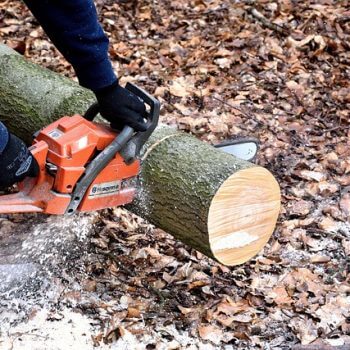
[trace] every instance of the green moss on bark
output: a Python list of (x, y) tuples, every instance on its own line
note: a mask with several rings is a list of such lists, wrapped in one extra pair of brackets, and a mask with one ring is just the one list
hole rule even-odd
[(4, 45), (0, 45), (0, 119), (5, 122), (11, 131), (28, 142), (31, 142), (31, 136), (34, 132), (63, 115), (71, 115), (75, 113), (83, 113), (94, 100), (92, 92), (81, 87), (71, 80), (67, 78), (29, 62), (12, 50)]

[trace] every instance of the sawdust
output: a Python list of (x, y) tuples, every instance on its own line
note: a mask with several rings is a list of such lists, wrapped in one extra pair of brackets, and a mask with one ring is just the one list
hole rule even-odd
[[(48, 309), (44, 308), (34, 313), (26, 323), (21, 323), (9, 329), (6, 336), (0, 336), (0, 349), (5, 350), (74, 350), (78, 349), (91, 350), (96, 349), (93, 341), (91, 335), (97, 332), (98, 326), (94, 325), (94, 320), (80, 313), (74, 312), (69, 309), (64, 309), (58, 313), (54, 313)], [(187, 333), (180, 334), (173, 325), (165, 327), (161, 327), (155, 332), (150, 331), (146, 336), (139, 340), (131, 333), (126, 330), (121, 328), (122, 334), (118, 340), (112, 344), (101, 344), (98, 348), (102, 350), (111, 350), (115, 349), (122, 350), (143, 350), (147, 344), (152, 343), (158, 344), (157, 349), (162, 350), (185, 348), (191, 350), (199, 349), (206, 350), (215, 350), (214, 346), (196, 340)], [(170, 341), (165, 341), (160, 334), (167, 334), (174, 339)], [(229, 346), (225, 350), (233, 350), (233, 347)]]
[[(72, 327), (72, 323), (63, 323), (69, 321), (68, 317), (62, 317), (65, 321), (56, 329), (54, 324), (49, 323), (43, 324), (46, 312), (57, 309), (57, 302), (65, 287), (57, 282), (57, 277), (69, 270), (72, 265), (76, 264), (76, 269), (84, 269), (82, 264), (86, 245), (88, 241), (88, 236), (93, 227), (94, 215), (82, 215), (71, 218), (51, 217), (39, 216), (35, 218), (23, 217), (17, 228), (19, 232), (11, 240), (17, 239), (15, 254), (10, 254), (6, 249), (6, 245), (1, 245), (0, 260), (5, 256), (8, 263), (0, 265), (0, 277), (2, 281), (0, 291), (0, 337), (3, 347), (11, 349), (22, 349), (22, 346), (36, 349), (37, 337), (47, 342), (54, 341), (62, 345), (62, 339), (58, 342), (60, 335), (67, 340), (62, 349), (67, 347), (71, 341), (67, 333)], [(78, 313), (74, 316), (70, 310), (62, 313), (71, 313), (70, 318), (77, 321)], [(87, 322), (80, 321), (75, 324), (84, 326)], [(56, 349), (59, 345), (50, 347)], [(78, 332), (76, 337), (80, 337)], [(1, 234), (0, 238), (4, 239)]]
[(248, 233), (244, 231), (238, 231), (240, 232), (235, 232), (235, 236), (233, 239), (232, 234), (233, 233), (227, 234), (225, 236), (212, 239), (211, 246), (212, 246), (212, 250), (224, 250), (230, 248), (239, 248), (249, 244), (259, 239), (259, 236), (255, 235), (251, 235)]
[[(101, 350), (114, 349), (144, 349), (149, 344), (157, 344), (157, 349), (174, 349), (178, 348), (199, 349), (215, 349), (211, 346), (199, 341), (187, 332), (181, 332), (173, 325), (156, 326), (159, 329), (151, 329), (144, 321), (137, 327), (143, 334), (136, 336), (126, 329), (121, 321), (114, 325), (113, 317), (110, 321), (105, 305), (114, 312), (124, 312), (133, 304), (126, 295), (112, 300), (85, 283), (90, 279), (89, 264), (96, 259), (96, 252), (91, 251), (90, 240), (95, 230), (95, 223), (99, 213), (88, 215), (77, 215), (73, 217), (38, 217), (29, 219), (25, 216), (18, 219), (17, 229), (25, 234), (18, 237), (17, 252), (10, 257), (10, 263), (0, 265), (1, 286), (0, 291), (0, 350), (19, 350), (23, 349), (44, 350), (94, 349), (97, 343)], [(126, 213), (117, 208), (114, 212), (125, 218), (113, 226), (121, 228), (132, 223), (126, 220)], [(110, 334), (115, 329), (113, 338), (106, 337), (103, 342), (98, 341), (102, 335)], [(96, 307), (95, 312), (83, 312), (84, 308), (92, 307)], [(2, 255), (0, 250), (0, 261)]]
[(80, 314), (67, 309), (63, 310), (58, 314), (54, 316), (59, 318), (52, 321), (53, 313), (46, 309), (40, 309), (27, 323), (21, 323), (13, 327), (9, 328), (6, 335), (1, 337), (0, 344), (2, 349), (7, 350), (17, 349), (19, 350), (23, 349), (39, 350), (48, 349), (52, 350), (67, 349), (93, 349), (93, 344), (90, 335), (93, 329), (90, 324), (90, 320), (86, 317)]
[[(33, 217), (28, 216), (29, 220), (25, 217), (17, 228), (18, 233), (5, 238), (1, 233), (0, 238), (1, 243), (0, 250), (0, 274), (2, 281), (0, 290), (5, 291), (9, 294), (18, 292), (19, 290), (23, 291), (23, 285), (32, 283), (37, 284), (40, 280), (39, 276), (44, 276), (48, 278), (55, 275), (55, 272), (62, 270), (61, 264), (67, 268), (79, 257), (86, 252), (86, 247), (88, 243), (88, 236), (92, 226), (95, 216), (92, 214), (63, 218), (55, 216), (47, 217), (43, 216)], [(15, 247), (15, 249), (9, 250), (8, 245)]]

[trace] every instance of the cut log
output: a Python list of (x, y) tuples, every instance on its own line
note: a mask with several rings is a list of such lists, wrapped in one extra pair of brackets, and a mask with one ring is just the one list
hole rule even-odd
[(280, 207), (280, 194), (277, 182), (268, 170), (238, 159), (186, 134), (175, 131), (168, 127), (159, 128), (146, 146), (140, 178), (140, 190), (135, 202), (129, 208), (134, 212), (158, 226), (194, 248), (226, 265), (236, 265), (244, 262), (259, 252), (273, 233)]
[[(264, 246), (273, 232), (280, 208), (280, 191), (276, 180), (268, 170), (231, 156), (189, 135), (177, 131), (167, 126), (158, 127), (144, 149), (138, 196), (129, 209), (192, 247), (226, 265), (235, 265), (243, 263), (258, 253)], [(27, 140), (32, 133), (61, 116), (84, 112), (93, 99), (91, 93), (71, 81), (45, 69), (28, 62), (6, 46), (0, 46), (0, 119), (5, 121), (13, 132)]]

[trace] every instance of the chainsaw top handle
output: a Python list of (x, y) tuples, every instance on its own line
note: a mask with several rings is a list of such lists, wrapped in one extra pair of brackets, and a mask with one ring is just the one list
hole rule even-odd
[[(150, 110), (146, 112), (146, 121), (147, 130), (143, 132), (137, 132), (126, 144), (121, 150), (120, 152), (126, 164), (132, 163), (140, 153), (141, 149), (147, 141), (157, 126), (158, 125), (160, 109), (160, 104), (158, 100), (141, 88), (131, 83), (127, 83), (125, 87), (126, 89), (141, 99), (143, 103), (149, 106)], [(84, 118), (92, 122), (99, 112), (99, 106), (97, 102), (88, 109), (84, 115)], [(121, 133), (123, 134), (125, 127)]]

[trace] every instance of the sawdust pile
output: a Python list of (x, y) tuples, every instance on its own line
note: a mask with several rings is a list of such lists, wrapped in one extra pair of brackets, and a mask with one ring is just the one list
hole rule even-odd
[[(45, 263), (34, 259), (49, 282), (36, 288), (39, 294), (54, 284), (61, 292), (48, 294), (39, 300), (32, 296), (31, 307), (23, 307), (22, 317), (7, 318), (9, 329), (1, 325), (0, 346), (8, 342), (35, 338), (38, 342), (49, 333), (45, 329), (51, 323), (65, 325), (68, 319), (85, 326), (86, 344), (107, 347), (134, 341), (128, 348), (162, 349), (166, 348), (211, 349), (290, 349), (296, 344), (325, 344), (350, 346), (350, 223), (350, 134), (349, 113), (350, 93), (349, 72), (350, 14), (347, 2), (323, 1), (244, 1), (214, 0), (172, 1), (101, 1), (97, 1), (103, 25), (110, 37), (113, 63), (123, 82), (134, 81), (158, 97), (163, 104), (162, 120), (209, 142), (216, 142), (234, 135), (250, 135), (258, 137), (262, 144), (258, 162), (273, 172), (282, 186), (283, 210), (274, 237), (259, 256), (239, 268), (226, 268), (215, 263), (120, 209), (98, 213), (85, 240), (84, 254), (69, 255), (70, 265), (60, 261), (44, 269)], [(0, 4), (2, 20), (0, 34), (5, 42), (35, 62), (71, 77), (73, 73), (20, 2), (10, 0)], [(33, 317), (46, 318), (36, 330), (26, 328), (22, 321)], [(21, 220), (3, 218), (2, 224), (15, 231)], [(14, 309), (17, 301), (3, 298), (3, 318), (6, 308)]]

